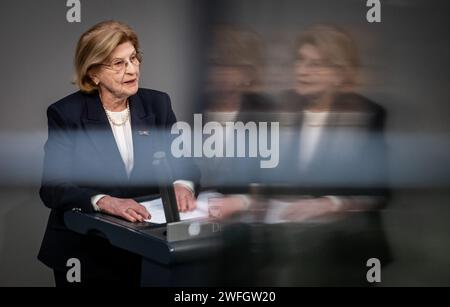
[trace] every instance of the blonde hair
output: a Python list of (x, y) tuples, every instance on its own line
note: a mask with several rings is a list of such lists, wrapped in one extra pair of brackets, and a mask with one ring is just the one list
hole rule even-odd
[(330, 64), (340, 69), (343, 74), (345, 82), (344, 86), (355, 86), (358, 82), (358, 72), (360, 67), (360, 63), (357, 49), (353, 39), (347, 32), (335, 26), (325, 25), (316, 25), (302, 33), (297, 40), (295, 47), (296, 56), (298, 56), (298, 50), (304, 45), (308, 44), (316, 47), (325, 59)]
[(213, 30), (212, 36), (213, 40), (207, 54), (208, 65), (233, 66), (240, 67), (252, 81), (252, 83), (258, 83), (260, 78), (261, 70), (264, 63), (263, 56), (263, 52), (264, 46), (262, 40), (257, 33), (250, 30), (240, 28), (228, 25), (217, 25)]
[(81, 91), (88, 93), (98, 90), (98, 86), (94, 83), (89, 74), (97, 65), (103, 63), (108, 59), (115, 48), (122, 43), (129, 42), (135, 47), (136, 51), (139, 51), (139, 43), (137, 35), (129, 26), (119, 21), (110, 20), (98, 23), (81, 35), (77, 44), (74, 61), (75, 74), (73, 83), (77, 85)]

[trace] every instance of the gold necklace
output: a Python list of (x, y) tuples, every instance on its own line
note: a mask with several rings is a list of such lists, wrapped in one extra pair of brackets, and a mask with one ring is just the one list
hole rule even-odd
[(130, 116), (130, 113), (129, 104), (127, 100), (126, 105), (126, 114), (125, 119), (121, 122), (115, 122), (110, 115), (110, 112), (112, 112), (108, 110), (104, 107), (103, 107), (106, 113), (108, 120), (115, 126), (121, 126), (125, 125), (128, 120), (129, 120)]

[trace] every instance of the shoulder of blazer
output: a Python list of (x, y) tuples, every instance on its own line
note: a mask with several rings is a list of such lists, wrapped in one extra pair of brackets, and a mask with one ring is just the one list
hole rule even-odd
[(383, 130), (387, 114), (385, 108), (366, 97), (357, 93), (344, 93), (337, 97), (334, 105), (334, 109), (340, 111), (357, 111), (366, 113), (372, 115), (372, 127), (376, 130)]
[(61, 99), (54, 103), (49, 106), (49, 109), (55, 109), (59, 111), (64, 111), (66, 110), (70, 111), (77, 108), (81, 109), (84, 103), (84, 101), (87, 95), (93, 95), (91, 94), (87, 94), (80, 92), (82, 91), (77, 91)]
[[(62, 114), (67, 118), (80, 119), (86, 103), (91, 101), (97, 99), (96, 94), (90, 94), (77, 91), (59, 100), (48, 107), (48, 110), (56, 111), (57, 113)], [(140, 88), (135, 95), (139, 97), (145, 108), (150, 110), (151, 112), (166, 111), (170, 108), (170, 99), (168, 94), (164, 92), (151, 89)]]
[(169, 95), (165, 92), (160, 91), (152, 89), (143, 88), (139, 88), (137, 95), (139, 95), (144, 98), (145, 97), (150, 98), (148, 97), (153, 97), (162, 98), (166, 99)]
[(335, 103), (336, 108), (346, 109), (351, 110), (357, 111), (376, 112), (374, 113), (384, 112), (384, 108), (378, 104), (366, 97), (357, 93), (350, 92), (352, 93), (344, 93), (340, 95), (336, 98)]
[(140, 88), (136, 94), (140, 97), (145, 104), (150, 104), (159, 103), (166, 102), (164, 101), (170, 102), (170, 99), (168, 94), (164, 92), (156, 90), (143, 88)]
[(47, 109), (47, 115), (50, 119), (50, 117), (55, 118), (55, 116), (59, 117), (66, 122), (76, 122), (80, 120), (84, 107), (87, 97), (91, 96), (93, 95), (82, 93), (80, 90), (65, 97), (50, 105)]
[(280, 92), (279, 99), (280, 103), (279, 104), (279, 111), (284, 112), (300, 112), (304, 110), (308, 104), (307, 99), (291, 89), (287, 89), (289, 90), (284, 90)]
[(143, 107), (146, 113), (151, 114), (155, 114), (156, 117), (164, 117), (172, 111), (171, 102), (170, 98), (168, 94), (164, 92), (152, 89), (140, 88), (137, 93), (133, 97), (137, 96)]

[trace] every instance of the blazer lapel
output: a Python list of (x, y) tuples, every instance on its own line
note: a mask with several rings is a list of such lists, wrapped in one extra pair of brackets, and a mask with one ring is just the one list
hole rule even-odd
[(136, 177), (140, 179), (150, 175), (145, 172), (149, 170), (146, 166), (151, 165), (152, 157), (157, 135), (156, 136), (155, 116), (152, 112), (151, 108), (146, 108), (143, 99), (137, 94), (130, 97), (129, 99), (131, 118), (132, 135), (133, 139), (134, 161), (134, 167), (130, 177)]
[(98, 94), (94, 94), (92, 95), (86, 95), (86, 112), (85, 116), (82, 120), (85, 126), (86, 132), (90, 138), (99, 153), (101, 160), (105, 160), (105, 168), (112, 170), (118, 180), (122, 180), (127, 177), (125, 167), (119, 151), (110, 125), (103, 108)]
[(333, 158), (333, 145), (335, 145), (335, 139), (337, 135), (338, 130), (336, 124), (336, 120), (335, 113), (340, 111), (339, 105), (337, 103), (335, 99), (331, 105), (326, 119), (315, 151), (314, 157), (311, 162), (311, 170), (322, 173), (324, 169), (327, 169), (328, 165), (327, 163), (330, 161), (330, 157)]

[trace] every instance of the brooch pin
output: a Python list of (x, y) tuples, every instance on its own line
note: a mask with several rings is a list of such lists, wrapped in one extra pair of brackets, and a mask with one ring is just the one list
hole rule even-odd
[(140, 130), (139, 132), (138, 130), (138, 135), (143, 136), (149, 136), (150, 134), (151, 133), (147, 130)]

